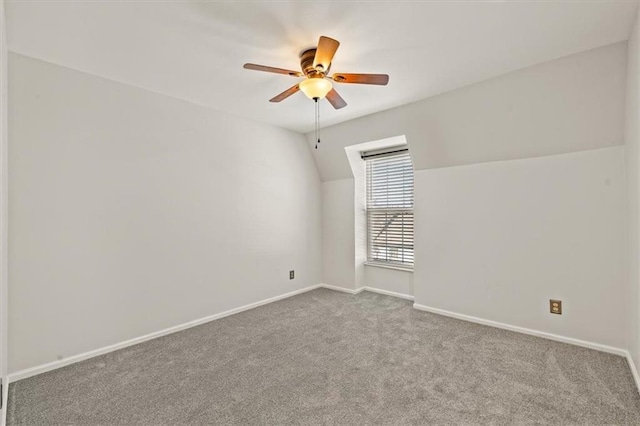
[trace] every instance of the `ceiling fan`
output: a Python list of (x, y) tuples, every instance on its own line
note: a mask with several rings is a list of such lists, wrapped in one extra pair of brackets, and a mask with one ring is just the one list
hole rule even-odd
[(321, 35), (317, 47), (304, 50), (300, 55), (300, 63), (302, 72), (248, 63), (244, 64), (245, 69), (290, 75), (294, 77), (305, 77), (304, 80), (272, 98), (269, 102), (280, 102), (300, 90), (308, 97), (317, 101), (325, 97), (336, 110), (348, 105), (332, 86), (331, 80), (338, 83), (384, 85), (388, 84), (389, 76), (385, 74), (369, 74), (335, 73), (329, 77), (329, 72), (333, 58), (340, 44), (337, 40)]

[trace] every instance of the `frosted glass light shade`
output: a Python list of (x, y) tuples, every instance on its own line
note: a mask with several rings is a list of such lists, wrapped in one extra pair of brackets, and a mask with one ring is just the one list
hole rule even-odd
[(330, 81), (323, 78), (309, 78), (299, 83), (299, 88), (305, 95), (311, 99), (316, 99), (314, 98), (323, 99), (332, 88), (332, 85)]

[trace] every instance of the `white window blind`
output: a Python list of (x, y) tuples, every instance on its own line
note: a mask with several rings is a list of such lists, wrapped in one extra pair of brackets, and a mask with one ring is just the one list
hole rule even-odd
[(368, 262), (391, 264), (412, 268), (414, 263), (414, 217), (413, 213), (414, 197), (414, 179), (412, 163), (408, 151), (386, 155), (364, 156), (366, 165), (366, 187), (367, 191), (366, 204), (367, 228), (367, 258)]

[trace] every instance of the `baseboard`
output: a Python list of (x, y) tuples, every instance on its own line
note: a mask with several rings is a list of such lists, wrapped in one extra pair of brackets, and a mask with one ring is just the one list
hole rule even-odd
[(362, 287), (358, 290), (363, 291), (361, 290), (377, 293), (384, 295), (395, 297), (403, 299), (412, 301), (414, 300), (414, 296), (409, 295), (395, 292), (376, 288), (367, 286), (363, 287)]
[(2, 393), (0, 396), (2, 399), (2, 408), (0, 412), (0, 426), (6, 426), (7, 409), (8, 399), (8, 394), (9, 382), (8, 377), (3, 377), (2, 380), (3, 385), (2, 389)]
[(238, 313), (313, 290), (325, 285), (314, 285), (305, 288), (267, 299), (192, 321), (118, 343), (76, 355), (60, 360), (33, 367), (9, 374), (5, 391), (8, 389), (8, 383), (13, 382), (40, 374), (111, 352), (167, 335), (203, 324)]
[(318, 288), (319, 287), (320, 287), (332, 290), (346, 293), (354, 295), (359, 294), (362, 290), (363, 292), (364, 288), (354, 289), (350, 289), (342, 287), (331, 285), (326, 284), (322, 283), (324, 284), (319, 284)]
[(344, 292), (349, 294), (356, 295), (364, 291), (368, 291), (385, 295), (404, 299), (413, 301), (414, 297), (410, 295), (395, 292), (376, 288), (367, 286), (360, 287), (357, 289), (350, 289), (342, 287), (332, 285), (324, 284), (320, 284), (319, 287), (341, 292)]
[(540, 331), (480, 318), (457, 313), (431, 307), (414, 303), (413, 308), (419, 310), (429, 312), (466, 321), (530, 335), (570, 344), (626, 357), (627, 351), (623, 349), (596, 343)]
[(640, 376), (634, 362), (632, 357), (629, 351), (625, 351), (626, 353), (626, 358), (632, 373), (638, 392), (640, 393)]
[[(3, 387), (3, 406), (6, 414), (6, 407), (8, 388), (9, 383), (30, 377), (111, 352), (190, 328), (277, 301), (320, 288), (325, 288), (354, 295), (358, 294), (364, 290), (409, 300), (413, 300), (413, 296), (370, 287), (363, 287), (356, 289), (351, 289), (325, 284), (318, 284), (250, 304), (162, 330), (105, 347), (69, 357), (65, 359), (22, 370), (9, 375)], [(640, 377), (632, 358), (627, 350), (539, 331), (447, 311), (414, 303), (414, 309), (433, 313), (480, 324), (544, 338), (610, 353), (626, 357), (630, 367), (637, 386), (640, 392)]]

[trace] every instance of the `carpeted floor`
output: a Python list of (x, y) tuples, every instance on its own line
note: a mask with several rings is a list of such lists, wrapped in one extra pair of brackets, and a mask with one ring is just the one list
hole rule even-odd
[(640, 399), (625, 358), (414, 310), (408, 301), (367, 292), (356, 296), (320, 289), (11, 384), (9, 390), (8, 425), (72, 425), (337, 424), (640, 424)]

